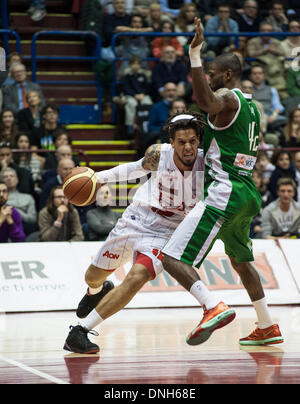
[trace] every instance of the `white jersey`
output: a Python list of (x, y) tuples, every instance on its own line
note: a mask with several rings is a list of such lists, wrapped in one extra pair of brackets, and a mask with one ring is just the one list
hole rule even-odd
[(198, 148), (198, 154), (193, 166), (192, 171), (186, 171), (182, 174), (174, 162), (174, 150), (170, 144), (162, 144), (160, 154), (160, 159), (157, 171), (151, 173), (151, 178), (139, 188), (133, 198), (133, 205), (153, 208), (158, 210), (161, 216), (171, 217), (176, 227), (202, 197), (204, 184), (204, 166), (203, 151)]
[(151, 178), (139, 188), (134, 197), (132, 202), (125, 211), (94, 258), (93, 265), (108, 271), (112, 271), (131, 260), (135, 263), (140, 254), (150, 258), (152, 265), (147, 267), (152, 274), (153, 278), (163, 270), (162, 263), (158, 253), (165, 245), (183, 219), (197, 203), (202, 199), (204, 183), (204, 164), (203, 153), (200, 149), (192, 170), (182, 174), (176, 166), (173, 159), (174, 151), (170, 144), (162, 144), (159, 165), (157, 171), (151, 173)]

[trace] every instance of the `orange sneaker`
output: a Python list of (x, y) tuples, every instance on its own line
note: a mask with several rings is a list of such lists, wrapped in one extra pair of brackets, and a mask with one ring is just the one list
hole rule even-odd
[(197, 327), (187, 336), (186, 341), (189, 345), (197, 345), (201, 344), (207, 340), (216, 329), (221, 328), (226, 325), (233, 321), (236, 315), (233, 309), (230, 308), (221, 301), (217, 306), (209, 310), (204, 307), (204, 313), (203, 318)]
[(267, 328), (263, 329), (259, 329), (258, 327), (247, 337), (243, 338), (239, 340), (240, 345), (262, 345), (277, 344), (285, 342), (282, 336), (278, 325), (277, 324), (273, 324), (273, 325)]

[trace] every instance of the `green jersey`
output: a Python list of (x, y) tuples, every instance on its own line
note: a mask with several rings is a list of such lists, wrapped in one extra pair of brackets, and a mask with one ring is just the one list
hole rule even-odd
[(204, 130), (205, 181), (205, 189), (204, 194), (205, 200), (205, 204), (227, 213), (234, 214), (241, 210), (241, 206), (247, 204), (249, 200), (256, 201), (250, 210), (249, 214), (256, 214), (259, 209), (261, 203), (261, 199), (251, 176), (256, 160), (258, 149), (260, 129), (260, 116), (255, 104), (251, 98), (245, 98), (240, 89), (233, 89), (234, 92), (238, 98), (239, 102), (239, 107), (231, 123), (223, 128), (215, 127), (209, 120), (209, 115), (207, 118), (207, 125)]

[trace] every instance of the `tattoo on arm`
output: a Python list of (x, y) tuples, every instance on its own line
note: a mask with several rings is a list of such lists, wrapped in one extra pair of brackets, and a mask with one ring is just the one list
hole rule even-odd
[(144, 169), (153, 171), (157, 170), (159, 164), (160, 156), (161, 145), (159, 144), (155, 144), (151, 146), (146, 150), (145, 156), (143, 160), (142, 165)]

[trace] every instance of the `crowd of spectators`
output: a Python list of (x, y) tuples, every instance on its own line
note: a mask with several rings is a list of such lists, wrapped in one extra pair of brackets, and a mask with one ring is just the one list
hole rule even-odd
[[(102, 39), (101, 59), (112, 66), (116, 61), (118, 76), (117, 96), (110, 101), (115, 103), (119, 114), (123, 114), (124, 138), (135, 140), (140, 156), (151, 143), (169, 142), (162, 128), (171, 113), (192, 109), (197, 110), (192, 91), (188, 49), (192, 36), (179, 34), (194, 32), (194, 16), (200, 16), (206, 38), (206, 45), (202, 54), (205, 70), (213, 58), (222, 53), (233, 52), (240, 60), (243, 69), (242, 90), (251, 94), (261, 114), (261, 124), (259, 153), (253, 176), (263, 201), (261, 213), (253, 221), (251, 232), (253, 238), (300, 237), (300, 150), (300, 39), (300, 5), (298, 0), (276, 0), (260, 2), (253, 0), (127, 0), (96, 0), (84, 0), (82, 11), (83, 25), (89, 27), (95, 26)], [(111, 189), (105, 185), (95, 205), (83, 208), (71, 206), (62, 192), (62, 181), (79, 161), (72, 151), (72, 140), (65, 126), (59, 123), (60, 108), (46, 99), (40, 85), (29, 80), (26, 67), (20, 55), (11, 52), (7, 61), (8, 69), (6, 76), (1, 75), (0, 159), (0, 241), (60, 241), (103, 240), (119, 218), (111, 208)], [(29, 2), (28, 13), (35, 22), (46, 16), (45, 1), (33, 0)], [(110, 46), (114, 33), (129, 33), (118, 37), (115, 49)], [(238, 35), (245, 32), (262, 33), (262, 36)], [(155, 33), (177, 33), (177, 36), (151, 35)], [(288, 31), (296, 36), (285, 36)], [(86, 51), (91, 51), (89, 43)]]

